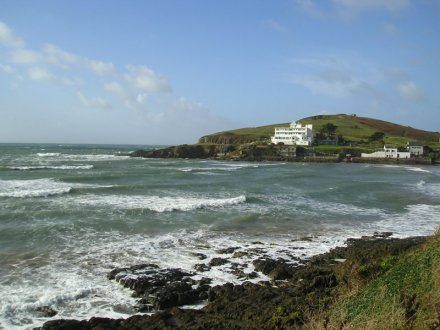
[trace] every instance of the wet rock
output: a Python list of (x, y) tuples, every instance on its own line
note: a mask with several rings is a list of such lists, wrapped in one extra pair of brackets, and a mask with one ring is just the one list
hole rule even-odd
[(393, 235), (393, 233), (391, 232), (374, 232), (373, 237), (378, 238), (387, 238)]
[[(149, 287), (138, 302), (139, 309), (145, 312), (170, 307), (151, 316), (143, 315), (136, 315), (123, 320), (114, 320), (95, 318), (88, 321), (61, 320), (46, 322), (42, 329), (165, 329), (169, 328), (186, 329), (299, 329), (307, 320), (307, 316), (326, 307), (324, 303), (332, 300), (333, 287), (344, 283), (346, 274), (351, 275), (350, 268), (353, 263), (364, 264), (391, 255), (397, 255), (424, 242), (426, 238), (413, 238), (402, 240), (391, 238), (376, 238), (371, 238), (349, 240), (347, 246), (334, 249), (325, 254), (308, 259), (301, 265), (290, 265), (284, 259), (273, 260), (261, 253), (253, 263), (256, 270), (270, 276), (272, 280), (255, 284), (248, 282), (239, 285), (227, 284), (210, 288), (209, 279), (193, 280), (188, 272), (171, 270), (163, 270), (153, 267), (142, 266), (133, 272), (128, 268), (113, 272), (111, 277), (118, 281), (125, 277), (137, 279), (144, 271), (147, 283), (157, 282), (162, 285)], [(171, 306), (178, 304), (189, 304), (206, 299), (210, 302), (200, 310), (179, 309)], [(417, 299), (409, 296), (403, 298), (407, 314), (411, 317), (417, 306)], [(240, 275), (244, 274), (244, 266), (233, 262), (226, 268)], [(278, 287), (274, 287), (273, 282), (286, 278)], [(229, 261), (222, 258), (213, 258), (218, 260), (221, 265)], [(348, 259), (343, 263), (336, 262), (335, 259)], [(347, 272), (341, 273), (341, 267), (347, 267)], [(254, 272), (246, 275), (250, 277), (258, 274)]]
[(217, 257), (210, 260), (212, 261), (209, 262), (209, 266), (213, 267), (216, 266), (220, 266), (228, 263), (229, 261), (226, 259)]
[(232, 256), (232, 258), (241, 258), (245, 256), (248, 256), (249, 254), (248, 252), (244, 251), (236, 251)]
[(273, 281), (289, 279), (293, 276), (293, 271), (292, 266), (287, 264), (284, 260), (262, 259), (256, 259), (253, 263), (255, 270), (260, 272), (270, 277)]
[(222, 254), (228, 254), (233, 253), (237, 250), (241, 248), (239, 247), (229, 247), (227, 248), (221, 249), (217, 251), (217, 253)]
[(42, 306), (36, 308), (35, 311), (39, 313), (41, 317), (52, 317), (59, 313), (56, 310), (49, 306)]
[(82, 330), (89, 329), (88, 324), (88, 322), (84, 320), (83, 321), (75, 320), (66, 320), (60, 319), (62, 320), (52, 320), (44, 323), (42, 327), (39, 329), (44, 330)]
[(111, 271), (108, 276), (134, 291), (133, 295), (140, 298), (137, 304), (134, 308), (143, 312), (150, 312), (167, 308), (195, 303), (196, 301), (207, 299), (207, 293), (209, 289), (210, 279), (204, 278), (200, 280), (194, 280), (190, 277), (196, 274), (188, 272), (179, 269), (159, 269), (156, 265), (148, 264), (143, 264), (130, 267), (116, 269)]
[(194, 269), (199, 272), (205, 272), (210, 270), (211, 268), (211, 267), (205, 264), (196, 264), (195, 266), (194, 264)]
[(140, 265), (135, 265), (130, 267), (116, 268), (111, 271), (107, 274), (107, 279), (111, 280), (115, 279), (116, 275), (119, 274), (126, 272), (127, 273), (134, 273), (139, 270), (148, 269), (156, 269), (160, 268), (157, 265), (153, 264), (138, 264)]
[(197, 291), (193, 289), (189, 283), (185, 282), (175, 282), (163, 287), (157, 292), (157, 296), (154, 300), (154, 305), (155, 309), (160, 310), (171, 307), (191, 304), (197, 302), (199, 299), (199, 295)]
[(204, 260), (208, 258), (207, 257), (205, 254), (201, 253), (192, 253), (192, 255), (196, 257), (200, 260)]

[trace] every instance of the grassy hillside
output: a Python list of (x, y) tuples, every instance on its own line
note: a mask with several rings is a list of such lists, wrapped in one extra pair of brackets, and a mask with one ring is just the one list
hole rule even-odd
[[(350, 115), (341, 114), (337, 115), (322, 115), (304, 118), (299, 121), (303, 124), (312, 124), (316, 133), (326, 124), (330, 123), (337, 126), (336, 135), (341, 135), (346, 142), (361, 146), (372, 148), (382, 147), (383, 143), (399, 146), (404, 146), (409, 141), (413, 141), (436, 148), (440, 147), (439, 139), (440, 137), (440, 132), (430, 132), (375, 119)], [(287, 126), (288, 122), (279, 124), (269, 125), (265, 126), (239, 129), (217, 133), (202, 137), (198, 143), (231, 144), (237, 144), (253, 142), (269, 142), (276, 126)], [(382, 140), (371, 142), (370, 137), (376, 132), (382, 132), (385, 134)]]
[(276, 124), (258, 127), (242, 128), (228, 131), (220, 132), (205, 136), (199, 139), (199, 143), (236, 144), (246, 143), (260, 141), (267, 141), (271, 138), (269, 137), (274, 134), (274, 128), (278, 126), (288, 126), (290, 123), (279, 123), (281, 124)]
[(374, 278), (365, 285), (352, 286), (351, 290), (343, 295), (329, 308), (311, 322), (307, 328), (321, 329), (440, 329), (440, 235), (436, 234), (423, 246), (414, 251), (396, 256), (390, 256), (380, 260), (358, 266), (356, 270), (351, 269), (350, 279), (354, 280), (356, 272), (361, 276), (369, 276)]

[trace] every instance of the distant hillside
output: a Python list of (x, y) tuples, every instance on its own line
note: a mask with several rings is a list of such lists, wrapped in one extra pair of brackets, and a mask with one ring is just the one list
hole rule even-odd
[[(312, 124), (316, 133), (326, 124), (331, 123), (337, 127), (336, 134), (341, 136), (345, 142), (361, 145), (367, 145), (371, 144), (370, 138), (374, 133), (379, 132), (384, 133), (384, 138), (376, 144), (384, 143), (400, 146), (405, 145), (408, 141), (412, 141), (431, 146), (438, 147), (439, 145), (440, 133), (421, 130), (380, 120), (352, 115), (339, 114), (337, 115), (321, 115), (304, 118), (299, 121), (303, 124)], [(204, 144), (239, 144), (255, 142), (270, 142), (270, 137), (274, 132), (275, 126), (286, 126), (290, 123), (282, 123), (265, 126), (239, 129), (216, 133), (199, 138), (199, 143)]]

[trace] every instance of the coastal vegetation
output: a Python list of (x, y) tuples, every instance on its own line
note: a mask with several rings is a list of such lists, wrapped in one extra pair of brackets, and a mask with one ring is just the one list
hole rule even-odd
[[(440, 133), (425, 131), (380, 120), (350, 115), (341, 114), (337, 115), (321, 115), (300, 119), (302, 125), (312, 124), (315, 134), (314, 145), (305, 147), (299, 146), (288, 146), (281, 142), (276, 145), (272, 143), (270, 138), (274, 133), (275, 126), (288, 126), (288, 123), (249, 128), (244, 128), (211, 134), (200, 138), (197, 144), (190, 145), (180, 145), (158, 150), (144, 151), (140, 149), (131, 155), (135, 157), (160, 158), (206, 158), (230, 160), (269, 161), (288, 161), (333, 162), (347, 161), (354, 162), (373, 162), (419, 164), (431, 164), (439, 159), (440, 141)], [(393, 159), (369, 159), (361, 158), (361, 153), (370, 153), (387, 145), (391, 145), (403, 150), (409, 142), (424, 146), (425, 152), (425, 157), (418, 157), (405, 160)]]
[(440, 323), (440, 233), (438, 232), (416, 249), (395, 255), (387, 255), (364, 262), (357, 260), (339, 265), (337, 272), (340, 278), (345, 278), (345, 283), (339, 286), (331, 306), (311, 317), (308, 328), (321, 329), (439, 329)]
[[(299, 120), (303, 125), (312, 124), (315, 132), (326, 137), (338, 136), (343, 144), (371, 150), (382, 147), (385, 144), (391, 144), (400, 147), (405, 147), (408, 141), (413, 141), (432, 148), (440, 148), (440, 132), (431, 132), (392, 123), (376, 119), (361, 117), (354, 115), (339, 114), (337, 115), (320, 115), (304, 118)], [(244, 128), (216, 133), (202, 137), (198, 142), (200, 144), (219, 144), (270, 143), (270, 137), (274, 132), (274, 128), (278, 126), (289, 126), (288, 122), (264, 126), (249, 128)]]
[[(42, 328), (46, 330), (59, 329), (249, 329), (412, 329), (439, 329), (440, 322), (440, 233), (427, 237), (415, 237), (403, 239), (392, 238), (392, 233), (377, 233), (376, 235), (347, 241), (347, 247), (338, 247), (324, 254), (316, 256), (300, 265), (287, 264), (283, 259), (258, 259), (253, 262), (255, 269), (267, 275), (272, 281), (258, 284), (247, 282), (240, 285), (226, 284), (209, 288), (204, 286), (193, 289), (187, 283), (171, 285), (170, 291), (160, 291), (163, 296), (163, 310), (151, 315), (137, 315), (124, 319), (115, 320), (95, 317), (88, 321), (66, 320), (55, 320), (46, 322)], [(188, 298), (202, 293), (207, 297), (208, 304), (200, 310), (182, 309), (173, 306), (179, 306), (179, 299), (184, 305)], [(130, 277), (128, 284), (120, 282), (138, 293), (156, 282), (142, 278), (137, 280)], [(157, 276), (154, 265), (141, 265), (132, 267), (134, 272), (147, 267), (149, 276)], [(168, 277), (185, 278), (185, 274), (176, 274), (177, 270), (169, 270), (174, 273), (163, 273)], [(130, 268), (112, 270), (109, 278), (122, 271), (127, 272)]]

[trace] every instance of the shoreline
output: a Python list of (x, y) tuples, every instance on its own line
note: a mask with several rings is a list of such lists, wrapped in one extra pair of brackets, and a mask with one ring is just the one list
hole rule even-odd
[[(350, 238), (346, 240), (346, 246), (337, 247), (325, 253), (314, 256), (297, 264), (293, 264), (284, 259), (257, 258), (254, 262), (255, 270), (269, 277), (271, 281), (265, 281), (256, 283), (246, 282), (234, 285), (230, 283), (211, 287), (209, 279), (203, 277), (196, 281), (190, 279), (190, 273), (177, 269), (159, 269), (156, 265), (144, 264), (112, 270), (108, 275), (108, 280), (115, 280), (132, 290), (135, 297), (139, 298), (139, 312), (154, 312), (154, 314), (136, 314), (125, 319), (95, 318), (85, 321), (64, 319), (47, 321), (40, 329), (44, 330), (61, 329), (134, 329), (182, 328), (189, 329), (214, 328), (242, 328), (246, 329), (269, 328), (288, 328), (293, 325), (307, 324), (309, 316), (328, 306), (348, 284), (356, 280), (356, 276), (352, 272), (355, 264), (360, 269), (365, 265), (379, 262), (387, 257), (397, 256), (419, 247), (428, 241), (429, 236), (419, 236), (404, 238), (393, 238), (392, 233), (386, 232), (359, 238)], [(181, 308), (180, 307), (203, 302), (208, 302), (202, 309)], [(213, 266), (227, 262), (221, 258), (215, 258), (208, 263)], [(289, 310), (303, 311), (292, 316)], [(231, 252), (235, 247), (226, 247), (225, 251)], [(142, 275), (136, 278), (132, 274)]]
[(165, 159), (169, 158), (182, 159), (203, 159), (233, 161), (275, 161), (305, 163), (352, 163), (375, 164), (410, 165), (439, 165), (436, 161), (427, 157), (416, 157), (407, 159), (391, 158), (376, 158), (346, 157), (339, 154), (325, 156), (301, 154), (297, 154), (295, 147), (287, 146), (266, 146), (244, 145), (239, 146), (227, 145), (181, 145), (153, 150), (137, 150), (127, 155), (133, 158), (156, 158)]

